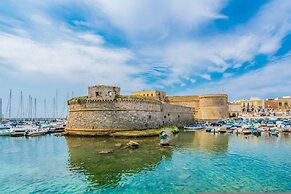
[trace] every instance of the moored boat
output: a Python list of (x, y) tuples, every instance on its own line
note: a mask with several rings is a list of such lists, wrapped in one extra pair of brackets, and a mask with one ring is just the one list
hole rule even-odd
[(0, 136), (10, 136), (12, 132), (12, 130), (8, 129), (6, 130), (1, 130), (0, 132)]
[(184, 130), (185, 129), (184, 131), (193, 131), (201, 130), (205, 128), (205, 125), (199, 124), (192, 124), (188, 126), (184, 126)]
[(31, 130), (27, 131), (26, 136), (39, 136), (44, 135), (48, 132), (45, 130), (35, 129), (37, 130)]
[(275, 136), (279, 136), (279, 131), (275, 130), (272, 130), (270, 133), (270, 135)]
[(13, 129), (10, 135), (12, 137), (18, 137), (25, 136), (27, 132), (27, 130), (23, 128), (15, 128), (17, 129)]

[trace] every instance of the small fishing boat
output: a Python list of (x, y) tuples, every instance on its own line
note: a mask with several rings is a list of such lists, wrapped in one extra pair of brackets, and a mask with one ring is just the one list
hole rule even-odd
[(270, 133), (270, 135), (275, 136), (279, 136), (279, 131), (275, 130), (272, 130)]
[(201, 130), (205, 128), (205, 126), (201, 124), (192, 124), (188, 126), (185, 126), (184, 128), (185, 130), (183, 131), (194, 131)]
[(282, 128), (282, 132), (286, 133), (291, 132), (291, 126), (289, 125), (290, 126), (285, 126)]
[(248, 129), (244, 129), (240, 132), (244, 135), (251, 135), (252, 133), (252, 131)]
[(223, 127), (218, 127), (217, 132), (223, 134), (221, 133), (226, 133), (227, 131), (225, 126), (221, 126)]
[(213, 128), (206, 128), (206, 132), (209, 133), (211, 133), (213, 130)]
[(252, 130), (252, 135), (257, 136), (261, 136), (261, 131), (260, 131), (256, 129)]

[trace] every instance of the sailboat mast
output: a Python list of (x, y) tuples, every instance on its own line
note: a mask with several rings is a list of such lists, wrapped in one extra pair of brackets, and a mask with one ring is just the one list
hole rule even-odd
[(7, 106), (9, 106), (8, 110), (9, 114), (8, 113), (9, 116), (9, 120), (11, 117), (12, 101), (11, 103), (12, 99), (12, 91), (10, 88), (9, 99), (9, 105)]
[(38, 118), (37, 117), (37, 111), (36, 113), (37, 109), (37, 101), (35, 97), (34, 102), (34, 119)]
[(46, 103), (46, 99), (44, 99), (44, 118), (47, 118), (47, 110)]
[(58, 115), (58, 89), (56, 89), (56, 93), (55, 102), (55, 113), (56, 111), (55, 116), (57, 119)]
[(22, 120), (24, 116), (23, 113), (23, 94), (21, 90), (20, 103), (20, 117)]
[(56, 101), (54, 96), (53, 101), (53, 118), (57, 117), (56, 116), (56, 110), (55, 105), (56, 107)]
[(2, 107), (2, 98), (0, 98), (0, 120), (4, 119), (3, 118)]

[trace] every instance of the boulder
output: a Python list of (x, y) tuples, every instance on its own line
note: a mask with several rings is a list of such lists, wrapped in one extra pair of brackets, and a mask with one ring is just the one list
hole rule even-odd
[(134, 141), (130, 141), (127, 143), (127, 147), (132, 148), (138, 148), (139, 147), (139, 143), (138, 143)]
[(123, 145), (121, 143), (117, 143), (116, 142), (115, 147), (121, 147)]
[(108, 154), (113, 152), (113, 150), (103, 150), (98, 153), (100, 154)]

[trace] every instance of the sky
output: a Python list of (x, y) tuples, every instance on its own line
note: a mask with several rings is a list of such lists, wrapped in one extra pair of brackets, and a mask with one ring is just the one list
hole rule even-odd
[(9, 90), (12, 89), (12, 115), (17, 116), (19, 112), (20, 102), (20, 92), (23, 91), (23, 110), (28, 111), (28, 95), (37, 99), (37, 114), (44, 115), (44, 99), (47, 104), (47, 114), (53, 114), (53, 100), (57, 92), (58, 116), (65, 114), (66, 100), (73, 96), (86, 95), (88, 85), (103, 84), (120, 86), (123, 94), (146, 89), (155, 89), (165, 91), (169, 95), (195, 95), (211, 93), (227, 93), (230, 100), (254, 97), (264, 98), (291, 95), (291, 1), (286, 0), (128, 0), (21, 0), (0, 0), (0, 95), (3, 99), (3, 113), (7, 112)]

